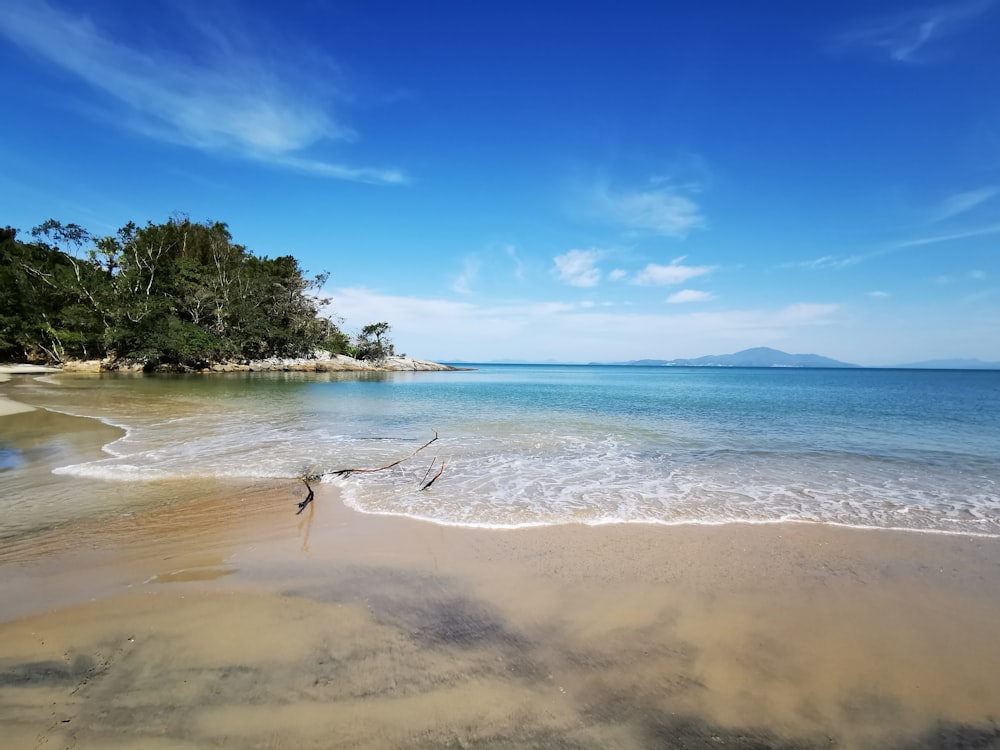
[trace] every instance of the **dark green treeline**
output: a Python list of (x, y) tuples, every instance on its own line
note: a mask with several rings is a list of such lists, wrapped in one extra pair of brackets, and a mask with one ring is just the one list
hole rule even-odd
[(294, 256), (259, 257), (233, 241), (225, 223), (202, 224), (175, 218), (161, 224), (125, 225), (113, 236), (95, 237), (77, 225), (49, 221), (31, 231), (32, 241), (22, 241), (11, 227), (0, 231), (0, 358), (27, 361), (110, 358), (150, 364), (200, 365), (237, 359), (305, 356), (319, 347), (337, 353), (357, 353), (347, 336), (319, 311), (327, 301), (316, 297), (328, 274), (307, 279)]

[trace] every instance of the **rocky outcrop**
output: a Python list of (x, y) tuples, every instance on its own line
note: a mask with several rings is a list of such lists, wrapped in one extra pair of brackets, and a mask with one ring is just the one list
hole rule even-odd
[(198, 368), (181, 365), (165, 364), (152, 366), (147, 362), (121, 359), (113, 360), (75, 360), (63, 362), (56, 366), (47, 366), (31, 364), (0, 364), (0, 373), (29, 373), (62, 372), (85, 373), (116, 372), (183, 372), (187, 373), (300, 371), (307, 372), (383, 372), (406, 371), (453, 371), (466, 369), (403, 356), (391, 356), (379, 363), (321, 351), (316, 351), (312, 357), (294, 358), (271, 358), (259, 360), (245, 360), (214, 363)]
[(104, 371), (125, 372), (196, 372), (201, 373), (224, 372), (286, 372), (290, 371), (311, 372), (382, 372), (405, 371), (451, 371), (462, 369), (429, 361), (399, 356), (392, 356), (378, 363), (325, 352), (316, 352), (315, 356), (303, 358), (274, 358), (216, 363), (200, 368), (194, 368), (176, 365), (159, 365), (152, 367), (143, 362), (96, 360), (65, 362), (59, 369), (69, 372), (100, 372)]
[(360, 360), (344, 355), (329, 355), (324, 357), (289, 359), (275, 358), (251, 361), (243, 365), (216, 365), (211, 369), (232, 367), (236, 371), (240, 370), (257, 371), (310, 371), (315, 372), (366, 371), (380, 372), (389, 371), (451, 371), (460, 369), (428, 361), (404, 357), (390, 357), (380, 363), (364, 360)]

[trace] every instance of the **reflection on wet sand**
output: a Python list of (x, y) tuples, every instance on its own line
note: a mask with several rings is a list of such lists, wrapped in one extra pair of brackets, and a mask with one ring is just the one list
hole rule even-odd
[(330, 487), (320, 487), (312, 514), (294, 517), (295, 489), (274, 486), (152, 511), (108, 530), (100, 565), (81, 566), (68, 537), (60, 570), (57, 555), (38, 567), (4, 563), (0, 595), (10, 591), (10, 575), (40, 587), (61, 578), (107, 578), (104, 593), (90, 601), (35, 603), (34, 610), (0, 624), (0, 732), (5, 747), (294, 748), (602, 748), (995, 747), (1000, 745), (1000, 651), (995, 644), (995, 623), (1000, 621), (1000, 555), (996, 541), (804, 527), (572, 527), (504, 532), (451, 529), (397, 519), (360, 516), (343, 508)]

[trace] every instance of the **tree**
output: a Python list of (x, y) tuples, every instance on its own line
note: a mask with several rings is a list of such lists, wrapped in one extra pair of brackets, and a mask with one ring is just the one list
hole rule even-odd
[[(182, 216), (160, 224), (128, 224), (111, 236), (95, 238), (79, 226), (50, 220), (34, 229), (35, 243), (20, 243), (13, 228), (0, 229), (0, 354), (13, 358), (61, 360), (66, 357), (112, 356), (151, 364), (163, 363), (196, 366), (227, 359), (309, 355), (318, 347), (346, 353), (350, 342), (335, 323), (319, 312), (328, 301), (317, 296), (329, 274), (307, 277), (293, 256), (260, 257), (234, 242), (225, 223), (195, 223)], [(377, 352), (383, 350), (386, 326), (374, 338)]]
[(356, 358), (363, 360), (367, 360), (381, 363), (394, 354), (394, 347), (388, 337), (391, 327), (387, 321), (366, 325), (356, 339)]

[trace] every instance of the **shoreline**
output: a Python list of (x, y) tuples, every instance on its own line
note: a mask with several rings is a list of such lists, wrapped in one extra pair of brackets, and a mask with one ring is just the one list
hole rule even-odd
[[(1000, 621), (1000, 538), (900, 531), (800, 522), (665, 525), (634, 523), (483, 529), (352, 510), (334, 483), (314, 483), (315, 499), (300, 517), (294, 512), (305, 490), (297, 479), (200, 479), (115, 483), (56, 476), (49, 481), (88, 493), (122, 494), (120, 510), (65, 523), (0, 546), (0, 731), (12, 747), (34, 747), (43, 740), (76, 747), (468, 747), (643, 748), (733, 745), (765, 747), (928, 747), (999, 742), (1000, 653), (995, 644), (995, 623)], [(81, 450), (98, 451), (97, 430), (80, 421)], [(59, 416), (44, 429), (66, 431), (74, 417)]]
[(344, 503), (354, 513), (390, 518), (400, 518), (441, 527), (484, 531), (509, 532), (570, 526), (581, 526), (593, 528), (628, 526), (659, 528), (717, 528), (733, 526), (764, 527), (798, 526), (835, 528), (856, 531), (913, 534), (995, 540), (1000, 541), (1000, 534), (970, 531), (957, 531), (942, 529), (856, 525), (831, 521), (817, 521), (789, 518), (773, 520), (756, 520), (732, 519), (721, 521), (708, 521), (690, 520), (672, 521), (611, 519), (595, 521), (528, 522), (513, 525), (493, 525), (486, 523), (464, 523), (399, 512), (363, 510)]
[[(644, 526), (660, 528), (706, 528), (736, 526), (774, 526), (795, 525), (840, 528), (859, 531), (897, 533), (911, 533), (924, 535), (999, 540), (1000, 535), (969, 530), (852, 524), (791, 518), (761, 520), (733, 519), (718, 521), (681, 520), (677, 521), (664, 521), (652, 519), (609, 519), (555, 522), (529, 522), (507, 525), (498, 525), (452, 521), (406, 513), (362, 509), (346, 504), (352, 511), (360, 514), (391, 518), (401, 518), (448, 528), (495, 531), (511, 531), (579, 525), (598, 528), (608, 526)], [(76, 419), (84, 419), (120, 430), (126, 429), (110, 419), (92, 416), (82, 416), (73, 412), (28, 404), (15, 400), (0, 391), (0, 418), (39, 410)], [(37, 375), (65, 373), (77, 375), (79, 371), (35, 365), (0, 365), (0, 385), (10, 382), (11, 375)], [(294, 476), (284, 481), (295, 482)]]

